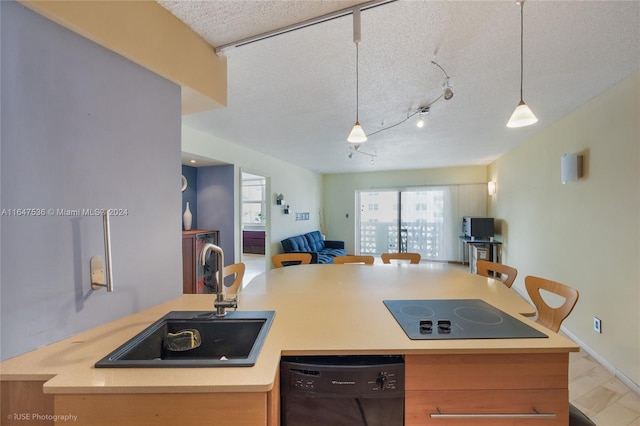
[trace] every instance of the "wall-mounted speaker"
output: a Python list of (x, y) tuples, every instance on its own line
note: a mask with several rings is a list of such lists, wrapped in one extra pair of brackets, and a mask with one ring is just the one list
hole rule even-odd
[(577, 181), (582, 175), (583, 159), (582, 155), (575, 153), (566, 153), (561, 156), (561, 180), (563, 185), (569, 182)]

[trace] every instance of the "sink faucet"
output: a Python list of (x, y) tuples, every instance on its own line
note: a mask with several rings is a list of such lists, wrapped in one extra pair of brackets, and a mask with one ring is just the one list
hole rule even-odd
[(223, 273), (224, 265), (224, 254), (222, 248), (216, 245), (207, 242), (203, 247), (200, 256), (200, 264), (204, 266), (206, 264), (207, 256), (210, 251), (214, 251), (218, 256), (220, 261), (219, 264), (216, 292), (216, 299), (213, 306), (216, 308), (216, 317), (222, 317), (226, 316), (226, 308), (237, 308), (237, 300), (225, 300), (224, 271)]

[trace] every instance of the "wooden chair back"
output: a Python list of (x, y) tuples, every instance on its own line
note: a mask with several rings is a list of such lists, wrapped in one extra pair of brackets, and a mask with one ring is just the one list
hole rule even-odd
[[(536, 322), (546, 327), (555, 332), (558, 332), (563, 321), (572, 311), (580, 295), (577, 290), (563, 284), (553, 281), (533, 276), (526, 276), (525, 281), (526, 289), (537, 310), (537, 315)], [(561, 296), (565, 299), (561, 306), (555, 308), (546, 303), (541, 295), (540, 290), (545, 290), (551, 293)]]
[(311, 254), (307, 253), (284, 253), (280, 254), (276, 254), (272, 256), (272, 261), (273, 265), (277, 268), (281, 268), (287, 266), (297, 265), (304, 264), (310, 264), (312, 259)]
[(405, 260), (409, 260), (411, 264), (419, 264), (422, 256), (418, 253), (390, 253), (382, 253), (381, 258), (384, 264), (390, 264), (392, 260), (398, 260), (402, 261)]
[(344, 256), (338, 256), (333, 259), (333, 264), (360, 264), (373, 265), (375, 260), (373, 256), (365, 255), (346, 255)]
[(503, 264), (488, 261), (484, 260), (477, 260), (476, 266), (477, 274), (486, 277), (497, 278), (496, 273), (500, 275), (499, 280), (503, 282), (503, 284), (510, 288), (515, 280), (517, 273), (517, 269)]
[(245, 263), (236, 263), (224, 267), (223, 272), (224, 279), (229, 276), (235, 275), (233, 281), (229, 286), (225, 285), (225, 291), (233, 294), (238, 293), (241, 287), (245, 271)]

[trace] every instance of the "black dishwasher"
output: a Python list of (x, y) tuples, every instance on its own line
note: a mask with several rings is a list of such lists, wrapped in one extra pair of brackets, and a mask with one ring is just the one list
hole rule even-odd
[(282, 358), (280, 374), (281, 386), (281, 426), (307, 426), (311, 425), (326, 426), (402, 426), (404, 422), (404, 361), (402, 356), (396, 355), (375, 356), (371, 355), (351, 356), (294, 356)]

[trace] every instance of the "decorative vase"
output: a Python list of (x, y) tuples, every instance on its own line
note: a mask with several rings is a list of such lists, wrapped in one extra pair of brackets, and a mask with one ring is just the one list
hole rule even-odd
[(192, 214), (190, 210), (189, 203), (190, 202), (186, 202), (186, 208), (183, 217), (184, 230), (188, 231), (191, 230), (192, 222)]

